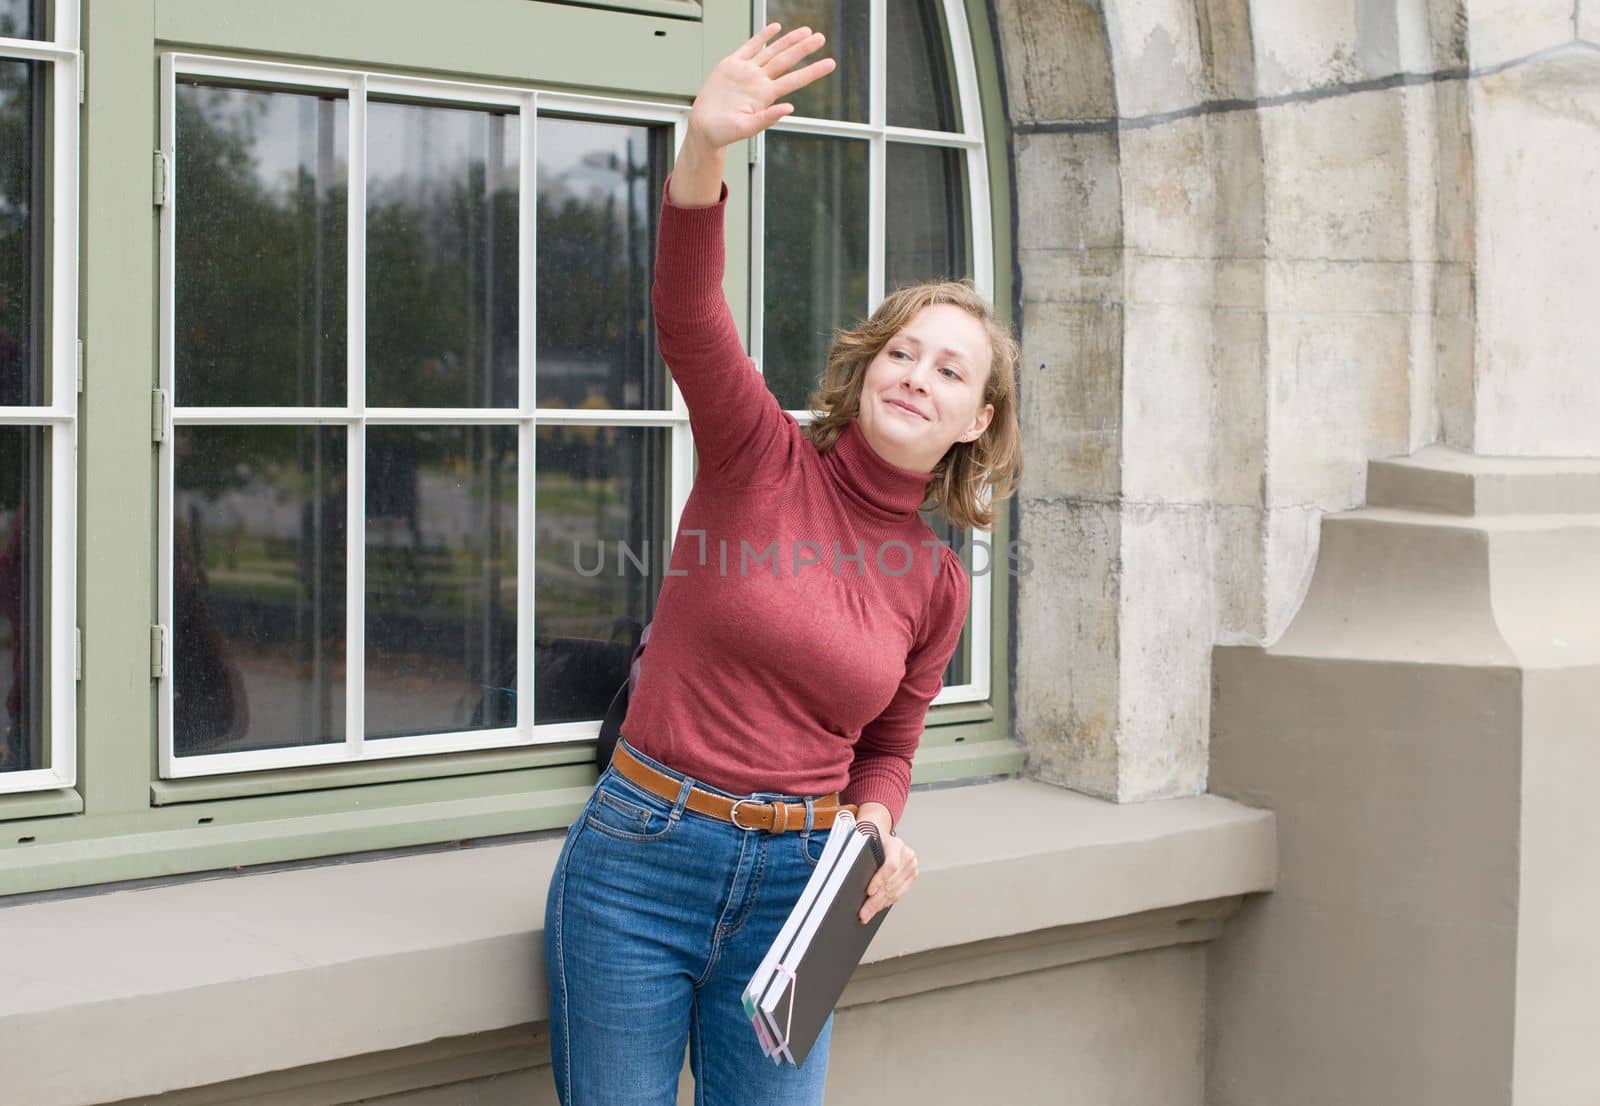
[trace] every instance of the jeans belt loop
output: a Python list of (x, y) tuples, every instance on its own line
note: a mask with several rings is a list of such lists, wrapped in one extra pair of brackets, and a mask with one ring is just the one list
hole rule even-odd
[(813, 797), (807, 796), (804, 800), (806, 814), (802, 833), (804, 837), (808, 838), (814, 828), (815, 814), (815, 806)]
[(688, 801), (695, 782), (688, 777), (684, 777), (676, 800), (673, 808), (669, 815), (669, 820), (674, 822), (679, 819)]

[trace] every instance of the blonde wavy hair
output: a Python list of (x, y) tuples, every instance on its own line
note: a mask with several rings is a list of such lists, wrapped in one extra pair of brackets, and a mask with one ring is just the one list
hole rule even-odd
[(904, 287), (887, 296), (870, 317), (855, 327), (836, 331), (820, 389), (812, 393), (809, 406), (816, 414), (806, 431), (819, 452), (827, 453), (858, 413), (866, 368), (889, 341), (925, 307), (944, 304), (956, 306), (980, 321), (988, 334), (992, 357), (983, 399), (995, 410), (987, 429), (972, 442), (955, 442), (932, 471), (923, 510), (937, 508), (956, 528), (991, 529), (994, 518), (993, 504), (1014, 494), (1021, 475), (1021, 437), (1016, 408), (1018, 346), (1008, 326), (997, 317), (991, 305), (967, 281), (933, 281)]

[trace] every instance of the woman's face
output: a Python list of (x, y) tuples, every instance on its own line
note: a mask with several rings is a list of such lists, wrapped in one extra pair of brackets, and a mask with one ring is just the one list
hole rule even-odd
[(983, 401), (992, 358), (985, 324), (964, 310), (951, 304), (935, 304), (922, 308), (907, 325), (885, 344), (866, 369), (857, 419), (864, 436), (881, 458), (911, 471), (931, 472), (952, 444), (973, 441), (985, 431), (993, 415), (993, 406)]

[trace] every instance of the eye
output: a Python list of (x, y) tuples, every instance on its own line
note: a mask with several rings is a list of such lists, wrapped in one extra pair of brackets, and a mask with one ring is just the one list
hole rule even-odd
[(947, 378), (954, 380), (959, 380), (962, 378), (958, 370), (948, 366), (940, 368), (942, 373), (946, 374)]
[(904, 360), (909, 358), (909, 353), (902, 349), (892, 349), (889, 355), (891, 358)]

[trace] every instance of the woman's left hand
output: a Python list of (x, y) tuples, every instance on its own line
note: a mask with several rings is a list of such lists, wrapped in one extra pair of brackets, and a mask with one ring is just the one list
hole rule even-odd
[(860, 923), (866, 924), (879, 912), (901, 899), (918, 875), (917, 858), (914, 850), (901, 839), (891, 834), (892, 816), (884, 804), (868, 802), (860, 805), (857, 816), (858, 821), (869, 820), (877, 824), (884, 851), (884, 862), (867, 887), (867, 897), (859, 914)]

